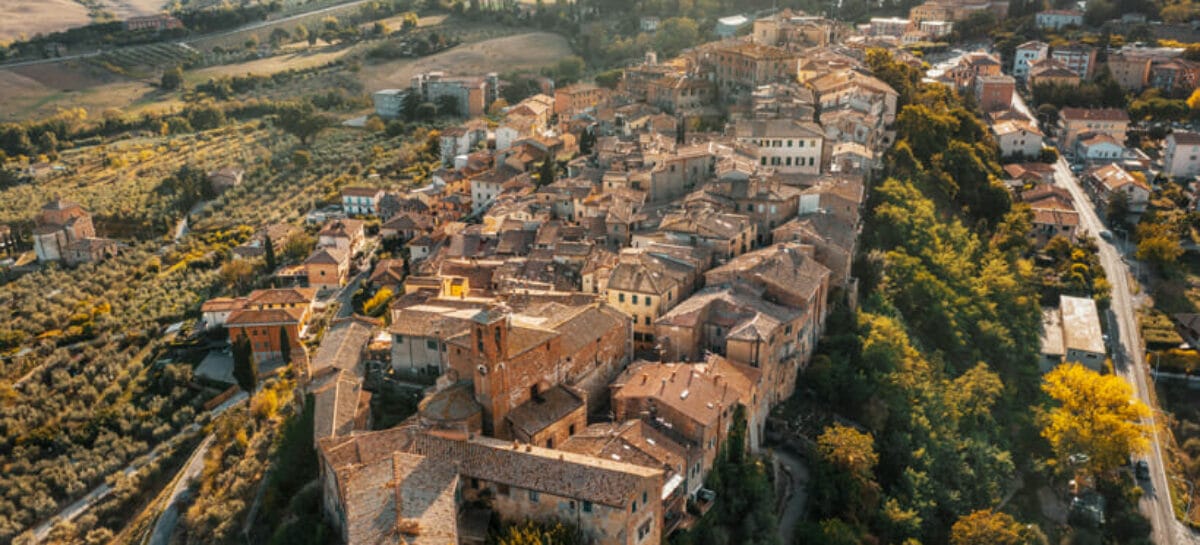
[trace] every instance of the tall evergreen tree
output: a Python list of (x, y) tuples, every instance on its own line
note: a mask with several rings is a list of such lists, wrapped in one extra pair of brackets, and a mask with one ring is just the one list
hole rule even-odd
[(546, 186), (552, 184), (555, 180), (555, 171), (556, 167), (553, 158), (548, 157), (544, 161), (539, 169), (539, 175), (538, 186)]
[(280, 331), (281, 355), (283, 361), (285, 365), (291, 362), (291, 351), (290, 338), (286, 328), (281, 328)]
[(258, 370), (249, 338), (243, 335), (233, 343), (232, 349), (233, 363), (233, 375), (240, 388), (249, 394), (253, 394), (257, 383)]
[(277, 262), (273, 242), (269, 236), (270, 235), (264, 235), (264, 255), (266, 264), (268, 271), (274, 271), (277, 266)]

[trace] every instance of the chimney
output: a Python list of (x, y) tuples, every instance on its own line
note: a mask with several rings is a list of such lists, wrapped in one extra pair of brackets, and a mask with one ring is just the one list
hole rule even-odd
[(648, 381), (648, 374), (643, 372), (641, 377), (642, 379), (642, 384), (646, 384)]
[(665, 391), (665, 388), (667, 383), (667, 379), (663, 378), (661, 382), (660, 393)]

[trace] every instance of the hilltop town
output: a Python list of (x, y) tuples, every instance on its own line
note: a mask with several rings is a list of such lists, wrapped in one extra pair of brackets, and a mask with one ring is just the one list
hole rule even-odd
[(184, 0), (161, 11), (96, 2), (86, 25), (15, 38), (0, 47), (0, 117), (0, 266), (0, 541), (17, 543), (676, 544), (924, 543), (928, 544), (1189, 543), (1200, 523), (1192, 485), (1200, 476), (1200, 408), (1187, 391), (1200, 369), (1200, 158), (1200, 8), (1190, 2), (1067, 5), (993, 0), (938, 0), (900, 5), (712, 2), (674, 6), (614, 0), (563, 2), (285, 1), (218, 5)]

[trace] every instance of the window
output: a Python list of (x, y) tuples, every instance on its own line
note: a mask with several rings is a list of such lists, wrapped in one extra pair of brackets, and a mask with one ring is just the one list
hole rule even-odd
[(437, 350), (438, 346), (436, 340), (426, 340), (426, 345), (428, 349), (433, 350)]
[(539, 493), (535, 491), (531, 490), (530, 490), (528, 494), (530, 502), (537, 503), (539, 500)]
[(644, 319), (644, 324), (648, 326), (649, 324), (650, 326), (650, 320), (651, 320), (650, 316), (645, 316)]
[(642, 540), (651, 533), (652, 520), (648, 520), (638, 528), (638, 540), (641, 541)]
[(592, 502), (588, 501), (584, 501), (582, 505), (582, 509), (584, 513), (592, 513), (593, 511), (593, 506)]
[(644, 491), (643, 494), (642, 499), (642, 503), (645, 504), (648, 502), (648, 492)]
[(637, 304), (638, 302), (638, 295), (634, 294), (633, 296), (632, 294), (632, 302), (633, 304)]
[(574, 435), (576, 432), (576, 428), (574, 424), (570, 424), (569, 427), (568, 431), (569, 435)]
[(637, 513), (637, 507), (638, 507), (636, 499), (631, 503), (631, 507), (632, 513)]
[(652, 297), (648, 296), (646, 297), (645, 298), (645, 306), (651, 306), (652, 304)]
[(625, 294), (623, 293), (619, 293), (618, 296), (618, 301), (623, 303), (624, 301), (625, 303)]

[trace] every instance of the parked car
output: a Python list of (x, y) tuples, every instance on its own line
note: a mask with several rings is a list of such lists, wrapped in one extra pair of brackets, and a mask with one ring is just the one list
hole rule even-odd
[(1102, 230), (1099, 234), (1101, 238), (1105, 240), (1112, 241), (1113, 239), (1113, 235), (1111, 231), (1106, 230)]
[(1135, 465), (1135, 475), (1138, 480), (1150, 480), (1150, 474), (1148, 464), (1145, 460), (1138, 460)]

